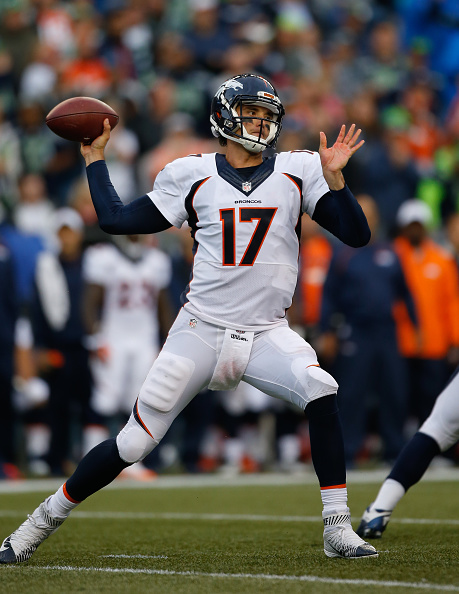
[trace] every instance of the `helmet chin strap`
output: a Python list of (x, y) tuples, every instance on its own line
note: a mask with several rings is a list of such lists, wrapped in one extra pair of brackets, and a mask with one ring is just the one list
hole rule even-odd
[[(249, 134), (246, 129), (242, 122), (242, 137), (238, 138), (234, 137), (232, 139), (239, 143), (247, 150), (252, 153), (256, 154), (266, 149), (271, 137), (271, 126), (270, 128), (270, 132), (267, 139), (263, 139), (256, 135)], [(262, 141), (267, 144), (261, 144), (259, 140), (263, 140)]]
[[(259, 142), (254, 142), (248, 139), (249, 138), (236, 139), (232, 139), (235, 140), (239, 142), (246, 150), (252, 153), (258, 153), (262, 151), (266, 148), (265, 146), (258, 143)], [(247, 135), (250, 136), (252, 135)]]

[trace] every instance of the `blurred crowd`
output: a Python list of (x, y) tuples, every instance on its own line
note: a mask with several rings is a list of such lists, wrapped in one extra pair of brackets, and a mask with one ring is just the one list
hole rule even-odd
[[(372, 229), (372, 243), (358, 250), (341, 245), (309, 220), (304, 220), (298, 288), (288, 320), (317, 350), (321, 364), (333, 373), (340, 385), (339, 395), (348, 467), (391, 462), (425, 417), (459, 358), (459, 6), (455, 0), (4, 0), (0, 1), (0, 371), (0, 478), (67, 474), (84, 453), (124, 423), (142, 381), (180, 305), (180, 296), (188, 282), (192, 261), (189, 229), (170, 230), (155, 237), (111, 237), (99, 230), (77, 144), (58, 138), (45, 125), (45, 116), (58, 102), (73, 96), (94, 96), (110, 104), (121, 117), (106, 150), (108, 170), (120, 197), (126, 203), (151, 190), (157, 173), (171, 160), (188, 154), (222, 150), (210, 134), (209, 105), (214, 92), (227, 77), (245, 72), (261, 73), (275, 84), (287, 113), (277, 150), (318, 149), (320, 130), (332, 141), (343, 121), (362, 128), (365, 144), (345, 168), (345, 179), (365, 210)], [(249, 472), (273, 469), (292, 471), (310, 463), (307, 423), (303, 415), (243, 384), (234, 393), (201, 393), (176, 422), (158, 449), (132, 471), (140, 479), (171, 469), (192, 472)], [(454, 449), (444, 457), (444, 463), (458, 462)]]

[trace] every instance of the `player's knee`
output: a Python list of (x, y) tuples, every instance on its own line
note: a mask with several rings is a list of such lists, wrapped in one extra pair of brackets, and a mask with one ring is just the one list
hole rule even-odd
[(459, 418), (450, 417), (446, 415), (443, 416), (432, 414), (424, 422), (419, 429), (419, 432), (423, 433), (435, 440), (442, 452), (444, 452), (456, 443), (459, 439)]
[(116, 439), (116, 442), (121, 459), (130, 464), (132, 464), (143, 459), (147, 454), (151, 452), (158, 443), (158, 441), (153, 439), (145, 430), (134, 422), (128, 421), (127, 425), (121, 430)]
[(143, 385), (139, 395), (139, 400), (146, 405), (162, 413), (168, 413), (175, 407), (183, 393), (195, 369), (195, 364), (193, 360), (168, 352), (163, 351), (156, 360)]
[(307, 400), (311, 401), (326, 395), (337, 393), (338, 385), (335, 379), (327, 372), (320, 367), (315, 365), (311, 365), (305, 368), (304, 364), (300, 365), (298, 363), (293, 366), (293, 371), (304, 390)]

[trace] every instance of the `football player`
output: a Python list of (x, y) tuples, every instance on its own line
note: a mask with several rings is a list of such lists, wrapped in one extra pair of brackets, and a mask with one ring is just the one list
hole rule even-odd
[(410, 487), (420, 481), (434, 457), (447, 450), (459, 440), (459, 366), (447, 385), (437, 398), (431, 413), (399, 455), (390, 473), (382, 485), (374, 502), (370, 504), (364, 513), (357, 531), (361, 536), (369, 538), (380, 538), (386, 527), (396, 506)]
[[(83, 274), (86, 285), (83, 304), (83, 313), (88, 333), (87, 339), (91, 354), (90, 363), (94, 385), (90, 402), (93, 418), (84, 431), (83, 448), (84, 453), (111, 435), (109, 430), (120, 413), (127, 419), (145, 377), (160, 349), (160, 329), (166, 334), (172, 322), (168, 306), (166, 289), (171, 279), (171, 265), (169, 256), (156, 248), (145, 244), (145, 236), (135, 235), (115, 236), (115, 242), (94, 245), (86, 250), (83, 265)], [(154, 474), (139, 462), (124, 470), (123, 475), (141, 479), (150, 478)]]
[(272, 396), (297, 405), (308, 415), (313, 464), (319, 481), (323, 503), (324, 551), (328, 557), (363, 558), (377, 555), (377, 550), (353, 532), (347, 500), (345, 458), (337, 404), (337, 384), (333, 377), (320, 367), (314, 349), (289, 327), (284, 313), (291, 303), (297, 277), (301, 218), (304, 212), (342, 241), (357, 248), (368, 243), (371, 235), (364, 213), (345, 183), (342, 171), (351, 156), (363, 145), (359, 130), (342, 126), (335, 143), (328, 148), (325, 134), (321, 131), (319, 151), (291, 151), (263, 159), (263, 149), (276, 146), (285, 110), (273, 85), (263, 77), (248, 73), (230, 78), (220, 86), (213, 98), (210, 117), (212, 132), (226, 148), (225, 153), (191, 155), (171, 162), (157, 175), (152, 192), (124, 206), (110, 181), (103, 154), (111, 132), (107, 119), (102, 134), (89, 146), (81, 146), (92, 197), (101, 227), (111, 234), (154, 233), (188, 222), (194, 241), (193, 275), (184, 295), (184, 303), (141, 389), (129, 421), (116, 438), (100, 443), (84, 457), (71, 477), (54, 494), (47, 498), (17, 530), (5, 539), (0, 551), (0, 562), (15, 563), (29, 559), (40, 543), (56, 530), (79, 503), (112, 481), (125, 467), (142, 459), (159, 443), (180, 411), (206, 386), (213, 390), (235, 389), (241, 379)]

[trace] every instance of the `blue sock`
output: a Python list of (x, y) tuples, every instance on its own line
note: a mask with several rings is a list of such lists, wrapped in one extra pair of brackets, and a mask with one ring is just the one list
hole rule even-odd
[(308, 404), (305, 411), (309, 421), (309, 428), (312, 462), (321, 488), (328, 487), (345, 487), (346, 481), (346, 472), (343, 434), (338, 409), (336, 393), (318, 399)]
[(423, 433), (417, 432), (404, 448), (399, 455), (388, 477), (386, 477), (397, 481), (407, 490), (421, 479), (434, 457), (440, 453), (440, 448), (437, 442), (432, 438)]
[(81, 502), (90, 495), (101, 489), (114, 480), (123, 469), (130, 465), (120, 458), (116, 442), (116, 438), (111, 438), (95, 446), (80, 462), (72, 476), (66, 482), (66, 491), (73, 501)]

